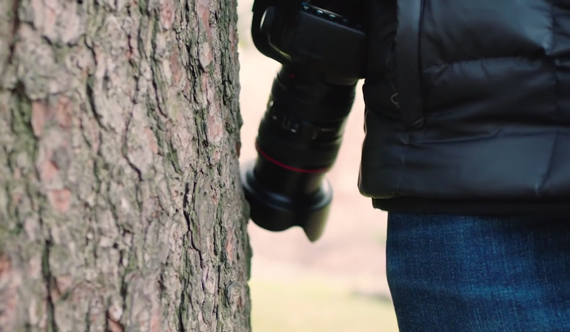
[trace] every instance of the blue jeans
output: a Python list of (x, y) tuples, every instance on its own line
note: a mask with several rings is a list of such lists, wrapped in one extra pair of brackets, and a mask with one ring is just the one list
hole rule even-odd
[(390, 213), (388, 220), (387, 251), (387, 275), (397, 317), (400, 332), (555, 332), (570, 331), (570, 217), (505, 217), (429, 215)]

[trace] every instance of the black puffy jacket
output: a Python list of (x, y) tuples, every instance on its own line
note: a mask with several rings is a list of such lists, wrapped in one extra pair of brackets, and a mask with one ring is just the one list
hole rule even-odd
[(570, 211), (570, 0), (372, 0), (372, 22), (368, 71), (364, 89), (366, 105), (366, 133), (359, 185), (362, 193), (373, 198), (376, 207), (391, 211), (479, 214)]

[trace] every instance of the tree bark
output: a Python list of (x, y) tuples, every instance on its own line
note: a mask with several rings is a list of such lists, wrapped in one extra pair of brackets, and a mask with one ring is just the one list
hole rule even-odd
[(238, 70), (235, 0), (0, 0), (0, 331), (250, 331), (248, 285), (250, 252), (246, 228), (246, 212), (238, 172), (237, 150), (239, 145)]

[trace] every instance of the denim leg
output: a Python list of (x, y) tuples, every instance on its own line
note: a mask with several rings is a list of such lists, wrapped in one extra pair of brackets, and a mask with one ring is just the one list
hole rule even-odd
[(401, 332), (556, 332), (570, 332), (570, 218), (530, 217), (501, 217), (403, 214), (390, 212), (388, 222), (387, 251), (387, 276)]

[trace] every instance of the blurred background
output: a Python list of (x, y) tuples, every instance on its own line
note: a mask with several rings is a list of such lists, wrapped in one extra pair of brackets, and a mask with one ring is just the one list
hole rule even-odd
[[(253, 309), (252, 322), (254, 332), (366, 332), (370, 331), (397, 332), (397, 326), (385, 276), (385, 250), (386, 214), (372, 208), (370, 200), (359, 195), (357, 184), (361, 147), (364, 135), (363, 128), (364, 104), (359, 86), (359, 94), (350, 116), (337, 162), (328, 177), (334, 187), (334, 198), (326, 230), (322, 238), (316, 243), (309, 243), (300, 227), (279, 233), (268, 232), (249, 222), (249, 232), (253, 251), (251, 289)], [(241, 160), (246, 161), (256, 158), (254, 143), (260, 119), (263, 114), (273, 79), (281, 64), (262, 55), (255, 49), (249, 33), (253, 0), (243, 0), (238, 3), (240, 42), (239, 47), (241, 66), (241, 110), (243, 118)]]

